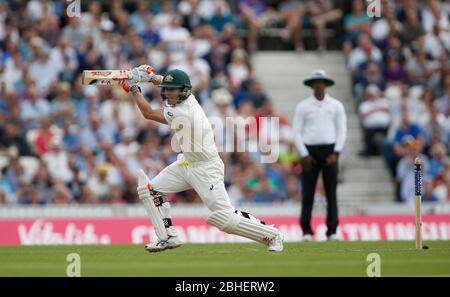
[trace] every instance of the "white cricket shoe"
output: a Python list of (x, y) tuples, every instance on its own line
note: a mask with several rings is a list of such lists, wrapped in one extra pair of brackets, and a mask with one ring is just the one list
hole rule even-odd
[(340, 239), (336, 233), (334, 234), (332, 234), (327, 237), (327, 240), (330, 241), (340, 241)]
[(145, 249), (149, 252), (158, 252), (163, 251), (167, 249), (173, 249), (178, 247), (182, 245), (182, 244), (178, 237), (176, 236), (170, 236), (166, 239), (162, 240), (158, 240), (158, 242), (154, 243), (150, 243), (146, 245), (145, 244)]
[(283, 251), (283, 236), (281, 232), (279, 232), (277, 236), (272, 240), (268, 247), (268, 251), (275, 252), (279, 252)]
[(313, 240), (313, 238), (311, 234), (304, 234), (302, 240), (304, 242), (312, 242)]

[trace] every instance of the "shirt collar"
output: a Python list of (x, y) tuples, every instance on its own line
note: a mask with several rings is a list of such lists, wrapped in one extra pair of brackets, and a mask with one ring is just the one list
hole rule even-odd
[(320, 101), (313, 95), (315, 94), (311, 95), (311, 99), (312, 101), (315, 105), (319, 105), (329, 101), (329, 97), (330, 98), (328, 94), (326, 93), (325, 92), (324, 99), (321, 101)]

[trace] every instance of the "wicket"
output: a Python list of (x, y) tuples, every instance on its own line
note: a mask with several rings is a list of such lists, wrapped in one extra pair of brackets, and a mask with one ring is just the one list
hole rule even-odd
[(422, 249), (422, 219), (421, 214), (422, 196), (421, 192), (422, 184), (422, 176), (421, 172), (422, 168), (422, 161), (418, 158), (414, 159), (415, 185), (415, 243), (417, 251)]

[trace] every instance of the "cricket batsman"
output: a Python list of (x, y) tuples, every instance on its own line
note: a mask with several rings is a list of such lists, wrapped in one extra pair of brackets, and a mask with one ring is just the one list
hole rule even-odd
[[(138, 194), (154, 227), (158, 240), (145, 246), (146, 251), (157, 252), (178, 247), (182, 244), (178, 236), (177, 230), (173, 227), (167, 193), (179, 192), (191, 189), (196, 191), (211, 212), (207, 219), (207, 223), (227, 233), (241, 236), (259, 242), (268, 246), (268, 251), (279, 252), (283, 250), (283, 237), (280, 231), (272, 225), (268, 225), (248, 213), (237, 210), (232, 206), (224, 184), (224, 163), (220, 158), (214, 140), (214, 134), (211, 125), (199, 103), (191, 92), (192, 87), (188, 75), (183, 71), (176, 69), (168, 71), (164, 76), (155, 74), (153, 68), (146, 64), (132, 69), (129, 75), (116, 78), (127, 92), (131, 92), (133, 98), (143, 116), (147, 119), (170, 125), (175, 131), (174, 135), (180, 146), (182, 153), (178, 154), (176, 161), (165, 168), (155, 177), (151, 181), (141, 169), (138, 175)], [(153, 110), (141, 93), (141, 89), (137, 83), (150, 82), (161, 88), (161, 95), (164, 101), (164, 108)]]

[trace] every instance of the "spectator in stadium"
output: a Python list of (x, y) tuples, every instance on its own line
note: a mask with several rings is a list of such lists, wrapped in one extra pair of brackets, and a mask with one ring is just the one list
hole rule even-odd
[(69, 189), (64, 183), (60, 182), (56, 182), (53, 187), (51, 199), (52, 204), (67, 204), (71, 203), (72, 197), (72, 195)]
[(300, 202), (302, 201), (302, 197), (301, 192), (302, 194), (301, 184), (295, 174), (291, 174), (287, 176), (286, 187), (286, 194), (289, 199), (293, 202)]
[(396, 17), (395, 6), (385, 0), (381, 5), (381, 17), (375, 19), (371, 27), (371, 36), (376, 44), (379, 46), (382, 46), (388, 38), (395, 36), (400, 32), (402, 28), (402, 24)]
[(135, 135), (135, 131), (131, 128), (127, 128), (122, 131), (121, 136), (121, 142), (114, 147), (114, 152), (118, 159), (126, 160), (129, 157), (134, 156), (137, 152), (139, 148), (138, 144), (134, 141)]
[(71, 95), (71, 85), (67, 82), (61, 82), (58, 87), (58, 96), (51, 102), (50, 107), (52, 122), (59, 127), (63, 127), (62, 126), (65, 120), (72, 121), (75, 116), (74, 111), (75, 113), (75, 107), (72, 100)]
[(421, 129), (423, 130), (424, 138), (424, 151), (429, 153), (429, 149), (436, 143), (448, 143), (449, 141), (447, 131), (447, 119), (443, 114), (439, 112), (438, 107), (435, 101), (432, 101), (427, 107), (426, 105), (427, 110), (421, 114), (422, 116), (422, 120), (420, 123)]
[(328, 24), (336, 22), (342, 18), (342, 11), (334, 7), (333, 1), (327, 0), (309, 0), (307, 3), (307, 8), (310, 18), (311, 24), (315, 27), (316, 31), (316, 38), (318, 46), (318, 50), (321, 51), (325, 50), (327, 48), (326, 39), (326, 33), (325, 31)]
[(430, 175), (434, 178), (441, 174), (444, 169), (444, 161), (446, 157), (447, 153), (446, 146), (442, 143), (435, 143), (431, 148), (430, 153), (431, 151), (431, 158), (429, 163), (429, 167), (428, 171)]
[(185, 59), (177, 63), (170, 65), (169, 69), (180, 69), (184, 71), (188, 74), (191, 79), (191, 83), (194, 90), (198, 90), (203, 80), (204, 81), (209, 81), (210, 77), (210, 73), (211, 69), (207, 62), (203, 59), (196, 56), (195, 49), (194, 47), (189, 47), (187, 50)]
[(249, 68), (247, 64), (247, 55), (244, 49), (237, 49), (233, 51), (232, 56), (231, 62), (228, 66), (227, 70), (230, 78), (230, 83), (238, 88), (242, 85), (242, 82), (246, 81), (249, 77), (250, 73)]
[(387, 159), (388, 166), (391, 170), (392, 176), (396, 176), (396, 170), (399, 160), (408, 154), (408, 149), (407, 144), (405, 141), (405, 137), (409, 136), (417, 140), (416, 146), (420, 146), (422, 150), (424, 142), (423, 133), (419, 126), (411, 121), (409, 112), (406, 108), (402, 108), (401, 119), (401, 124), (395, 132), (392, 148), (393, 150), (393, 155), (390, 157), (384, 156), (388, 158)]
[[(227, 89), (223, 88), (219, 88), (212, 92), (212, 100), (214, 104), (211, 108), (211, 112), (208, 113), (208, 117), (213, 125), (215, 124), (219, 126), (213, 127), (217, 133), (215, 139), (216, 146), (221, 150), (228, 152), (232, 148), (231, 146), (234, 140), (233, 128), (234, 124), (229, 121), (227, 123), (227, 118), (235, 118), (236, 114), (234, 108), (231, 104), (233, 99), (232, 96)], [(221, 128), (223, 130), (217, 130)]]
[(438, 69), (436, 63), (427, 59), (426, 53), (423, 49), (419, 49), (418, 51), (407, 60), (405, 64), (405, 68), (407, 72), (410, 83), (414, 85), (427, 85), (429, 80), (432, 76)]
[(42, 119), (41, 126), (35, 133), (33, 146), (34, 150), (37, 154), (41, 156), (49, 151), (49, 144), (51, 140), (55, 137), (59, 135), (60, 131), (57, 127), (52, 124), (50, 117), (46, 117)]
[[(149, 14), (148, 6), (148, 2), (146, 1), (137, 1), (136, 5), (136, 9), (131, 15), (129, 19), (129, 23), (136, 31), (139, 35), (142, 35), (146, 32), (147, 28), (147, 18)], [(92, 12), (91, 15), (93, 15)]]
[(11, 52), (10, 56), (4, 61), (4, 73), (2, 81), (5, 82), (5, 85), (8, 90), (12, 90), (18, 87), (23, 79), (23, 74), (22, 70), (24, 67), (23, 62), (23, 58), (20, 52), (16, 48), (14, 52)]
[(432, 194), (435, 199), (440, 202), (448, 202), (450, 199), (450, 158), (446, 157), (443, 162), (444, 169), (442, 171), (440, 175), (436, 180), (436, 185), (433, 190)]
[(448, 27), (446, 29), (442, 29), (438, 24), (435, 24), (432, 31), (428, 32), (425, 36), (424, 39), (425, 51), (430, 57), (434, 59), (438, 59), (442, 54), (446, 52), (450, 52), (450, 33)]
[(346, 32), (345, 40), (343, 44), (343, 49), (345, 58), (349, 58), (350, 53), (355, 45), (358, 38), (361, 33), (365, 31), (370, 24), (371, 19), (370, 19), (365, 10), (364, 2), (360, 1), (352, 1), (352, 10), (350, 14), (344, 16), (344, 25)]
[(63, 122), (62, 132), (63, 136), (62, 137), (63, 145), (68, 152), (76, 152), (78, 151), (80, 147), (80, 143), (79, 128), (77, 124), (72, 124), (67, 120)]
[(16, 199), (12, 183), (9, 180), (4, 174), (5, 168), (1, 168), (0, 173), (0, 204), (14, 204), (17, 202)]
[[(409, 85), (406, 83), (402, 83), (400, 89), (400, 94), (391, 98), (391, 105), (390, 109), (392, 119), (398, 120), (392, 123), (392, 129), (397, 129), (401, 124), (402, 114), (407, 112), (412, 121), (418, 121), (419, 116), (423, 110), (423, 106), (419, 100), (419, 99), (411, 95), (411, 91)], [(392, 88), (398, 89), (398, 86)]]
[(194, 28), (198, 27), (198, 26), (206, 21), (201, 15), (199, 10), (200, 6), (199, 7), (200, 1), (198, 0), (182, 0), (178, 5), (178, 11), (182, 18), (182, 26), (192, 32)]
[(20, 158), (17, 150), (13, 148), (8, 150), (8, 154), (7, 155), (9, 158), (9, 165), (6, 169), (5, 174), (6, 179), (7, 179), (12, 187), (13, 191), (15, 192), (20, 188), (21, 182), (22, 180), (26, 179), (25, 172), (23, 167), (20, 163)]
[(419, 19), (419, 16), (417, 11), (413, 8), (408, 8), (410, 9), (406, 9), (406, 22), (403, 26), (403, 28), (401, 34), (404, 44), (409, 45), (417, 41), (417, 40), (425, 35), (425, 31)]
[(387, 57), (386, 67), (383, 72), (383, 75), (389, 85), (398, 85), (403, 83), (407, 83), (408, 79), (407, 74), (402, 63), (401, 62), (398, 56), (394, 54), (392, 54)]
[(382, 61), (382, 54), (380, 50), (372, 43), (368, 34), (363, 33), (358, 36), (357, 43), (359, 45), (351, 50), (348, 56), (348, 65), (351, 71), (355, 74), (357, 69), (364, 63), (370, 62), (374, 62), (379, 63)]
[(448, 30), (450, 24), (450, 21), (448, 17), (448, 3), (444, 4), (439, 0), (428, 0), (425, 8), (422, 13), (422, 23), (424, 28), (427, 33), (434, 30), (435, 25), (438, 25), (441, 29), (449, 31)]
[(355, 79), (354, 93), (358, 104), (362, 102), (363, 98), (363, 94), (366, 88), (370, 85), (374, 85), (378, 87), (380, 91), (384, 91), (387, 85), (385, 79), (382, 74), (379, 64), (372, 62), (368, 62), (363, 70), (360, 68), (357, 73)]
[(25, 135), (23, 135), (22, 128), (16, 123), (7, 121), (4, 126), (0, 126), (0, 150), (3, 149), (15, 148), (21, 156), (28, 156), (33, 155), (31, 148), (26, 140)]
[(117, 88), (111, 89), (111, 98), (102, 102), (100, 106), (99, 113), (100, 121), (106, 125), (103, 125), (103, 129), (107, 130), (111, 138), (111, 142), (116, 142), (115, 139), (117, 139), (117, 133), (123, 129), (121, 128), (133, 128), (137, 123), (138, 118), (138, 114), (136, 109), (129, 100), (125, 100), (123, 93)]
[(98, 168), (96, 172), (88, 179), (87, 183), (87, 187), (94, 193), (96, 197), (96, 201), (101, 202), (107, 200), (110, 193), (112, 187), (119, 183), (113, 180), (115, 179), (111, 173), (109, 164), (101, 164)]
[(267, 5), (261, 0), (239, 0), (239, 9), (241, 16), (247, 25), (249, 30), (248, 37), (248, 41), (247, 48), (250, 54), (254, 53), (257, 49), (258, 45), (257, 43), (258, 33), (259, 30), (265, 27), (274, 26), (280, 19), (278, 13), (271, 7)]
[(282, 32), (282, 36), (286, 39), (292, 36), (293, 41), (295, 47), (297, 51), (303, 51), (304, 49), (301, 34), (301, 27), (303, 22), (302, 18), (306, 12), (306, 8), (304, 4), (300, 1), (296, 0), (283, 0), (278, 6), (278, 10), (280, 13), (282, 19), (286, 24), (286, 28)]
[(105, 127), (96, 113), (93, 112), (89, 114), (89, 120), (88, 124), (81, 130), (80, 135), (81, 145), (86, 147), (93, 152), (97, 152), (100, 151), (103, 143), (113, 143), (115, 137), (111, 133), (109, 129)]
[(34, 129), (38, 128), (42, 119), (50, 114), (50, 106), (47, 100), (40, 97), (37, 89), (34, 83), (30, 83), (27, 89), (27, 95), (26, 99), (22, 101), (20, 106), (21, 112), (21, 119), (27, 129)]
[(62, 139), (59, 137), (54, 137), (50, 142), (50, 150), (44, 154), (43, 154), (42, 158), (45, 162), (48, 168), (50, 174), (53, 180), (60, 180), (66, 183), (70, 183), (73, 178), (73, 173), (69, 166), (68, 155), (63, 147)]
[(213, 16), (208, 20), (208, 22), (218, 33), (222, 32), (226, 24), (232, 23), (233, 19), (231, 15), (228, 7), (226, 2), (222, 0), (218, 0), (220, 1), (215, 1), (215, 12)]
[(42, 200), (48, 203), (50, 202), (50, 198), (51, 192), (53, 185), (53, 180), (47, 168), (47, 166), (45, 162), (41, 160), (39, 164), (39, 166), (36, 173), (33, 178), (32, 181), (33, 188), (37, 189), (41, 194)]
[[(43, 47), (45, 45), (38, 45), (35, 49), (36, 58), (31, 64), (28, 70), (28, 75), (31, 79), (37, 83), (38, 91), (41, 92), (47, 92), (52, 82), (54, 82), (58, 76), (59, 66), (54, 65), (52, 61), (49, 58), (48, 49)], [(45, 73), (45, 75), (41, 74)]]
[(240, 101), (248, 101), (252, 104), (255, 109), (261, 108), (269, 99), (264, 90), (262, 84), (259, 80), (255, 79), (251, 79), (248, 83), (248, 89), (242, 88), (238, 94), (234, 101), (235, 106), (240, 106)]
[(18, 200), (20, 204), (24, 204), (41, 205), (46, 203), (42, 200), (41, 194), (38, 190), (34, 188), (30, 182), (29, 180), (23, 179), (20, 183), (20, 187), (18, 191), (16, 192), (17, 200)]
[(390, 122), (390, 114), (389, 103), (386, 99), (382, 97), (379, 88), (375, 85), (369, 85), (366, 89), (366, 99), (359, 107), (359, 112), (362, 119), (365, 149), (361, 153), (362, 156), (367, 156), (378, 155), (381, 151), (380, 147), (381, 143), (378, 143), (377, 139), (381, 138), (383, 141), (387, 133)]
[(265, 168), (261, 165), (254, 164), (250, 170), (251, 170), (252, 174), (247, 178), (246, 185), (248, 187), (254, 191), (254, 194), (251, 200), (247, 200), (247, 202), (259, 203), (263, 202), (264, 203), (270, 202), (271, 203), (281, 198), (278, 189), (277, 189), (273, 179), (270, 179), (267, 175)]
[(443, 79), (443, 92), (442, 96), (438, 99), (438, 106), (439, 112), (448, 117), (450, 116), (450, 73), (448, 73)]
[(169, 25), (160, 29), (160, 33), (161, 39), (163, 46), (163, 50), (169, 52), (171, 57), (171, 60), (175, 63), (179, 62), (185, 58), (187, 47), (191, 39), (191, 33), (185, 28), (181, 26), (181, 19), (179, 15), (174, 15), (171, 19)]

